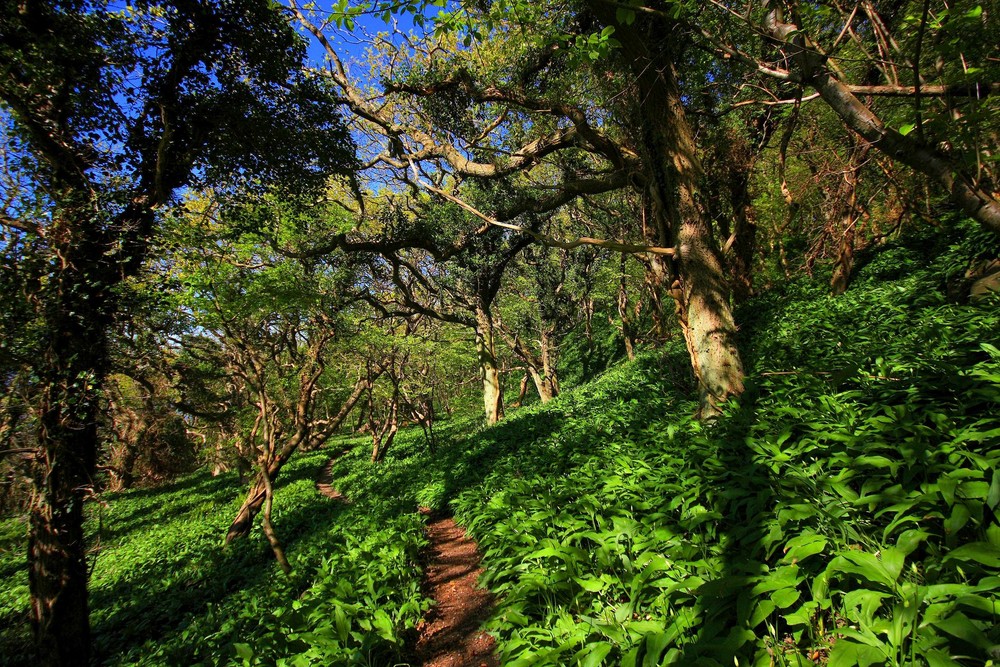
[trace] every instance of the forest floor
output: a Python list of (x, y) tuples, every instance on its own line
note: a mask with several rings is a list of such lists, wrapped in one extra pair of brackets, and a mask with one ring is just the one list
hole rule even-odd
[(496, 667), (499, 663), (494, 654), (495, 639), (480, 629), (481, 624), (489, 615), (495, 602), (492, 593), (476, 586), (477, 580), (482, 571), (476, 544), (452, 518), (433, 515), (426, 509), (429, 519), (426, 530), (430, 543), (425, 551), (424, 593), (437, 602), (417, 627), (416, 655), (424, 667)]

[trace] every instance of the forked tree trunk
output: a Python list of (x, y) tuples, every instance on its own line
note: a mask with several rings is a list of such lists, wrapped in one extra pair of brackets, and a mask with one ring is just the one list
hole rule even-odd
[(492, 425), (497, 423), (504, 416), (502, 391), (495, 349), (495, 339), (491, 314), (485, 308), (479, 307), (476, 311), (476, 319), (475, 340), (478, 360), (483, 388), (484, 405), (487, 424)]
[[(670, 335), (670, 312), (664, 301), (664, 295), (668, 294), (672, 283), (670, 262), (667, 257), (660, 255), (653, 255), (647, 258), (641, 258), (644, 268), (644, 289), (650, 305), (650, 310), (653, 323), (652, 333), (655, 339), (662, 342), (668, 339)], [(670, 242), (665, 239), (661, 241), (653, 236), (650, 240), (658, 245), (666, 245)]]
[(558, 395), (558, 384), (555, 378), (533, 367), (529, 366), (528, 372), (535, 386), (537, 392), (542, 403), (549, 402)]
[(269, 485), (273, 485), (285, 464), (300, 447), (314, 449), (323, 444), (348, 416), (367, 386), (368, 378), (362, 378), (355, 386), (354, 390), (339, 412), (319, 429), (301, 429), (291, 436), (270, 462), (266, 463), (266, 473), (260, 472), (255, 476), (245, 500), (227, 532), (224, 544), (229, 544), (234, 540), (249, 535), (255, 518), (259, 514), (267, 499)]
[(837, 254), (831, 279), (831, 291), (834, 296), (845, 293), (852, 277), (858, 218), (857, 205), (857, 187), (860, 171), (871, 146), (863, 142), (851, 151), (849, 165), (842, 175), (842, 181), (836, 191), (836, 208), (833, 229), (840, 234)]
[(553, 336), (553, 329), (543, 329), (540, 333), (540, 349), (537, 356), (531, 348), (524, 344), (523, 340), (499, 324), (497, 328), (516, 356), (523, 362), (526, 374), (522, 380), (519, 394), (516, 405), (521, 406), (525, 394), (528, 378), (531, 379), (542, 403), (549, 402), (559, 394), (559, 387), (555, 349), (555, 345), (552, 340)]
[(373, 447), (371, 457), (371, 462), (376, 463), (380, 462), (384, 459), (387, 452), (391, 446), (398, 431), (398, 415), (399, 400), (398, 393), (393, 396), (389, 412), (385, 421), (380, 429), (373, 428), (372, 438), (373, 442)]
[(635, 342), (636, 338), (635, 323), (629, 312), (629, 302), (627, 290), (627, 255), (622, 252), (620, 261), (619, 284), (617, 299), (617, 309), (628, 360), (632, 361), (635, 357)]

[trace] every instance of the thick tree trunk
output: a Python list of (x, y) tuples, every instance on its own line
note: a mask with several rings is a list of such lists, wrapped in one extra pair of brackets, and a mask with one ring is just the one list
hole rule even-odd
[(540, 397), (543, 403), (559, 395), (560, 390), (559, 383), (559, 376), (557, 368), (557, 355), (556, 344), (553, 343), (553, 333), (550, 329), (541, 331), (540, 350), (543, 374), (542, 381), (545, 388), (544, 394), (540, 391)]
[(477, 355), (483, 387), (484, 405), (487, 424), (492, 425), (497, 423), (504, 416), (502, 391), (495, 349), (495, 339), (491, 314), (485, 308), (479, 307), (476, 311), (476, 321), (475, 338)]
[(729, 287), (715, 243), (709, 219), (699, 199), (702, 174), (692, 129), (686, 118), (670, 48), (676, 38), (661, 32), (674, 27), (668, 23), (652, 26), (636, 21), (632, 26), (617, 22), (616, 5), (602, 0), (590, 0), (589, 4), (601, 20), (616, 27), (615, 33), (635, 76), (641, 149), (648, 176), (648, 186), (660, 234), (672, 239), (676, 249), (672, 269), (676, 282), (671, 286), (699, 390), (701, 418), (711, 418), (718, 414), (725, 399), (743, 392), (743, 366), (736, 344), (736, 328), (729, 300)]
[(48, 345), (38, 365), (40, 394), (37, 406), (39, 456), (34, 467), (35, 500), (31, 511), (28, 556), (31, 617), (40, 664), (50, 666), (87, 665), (90, 654), (90, 634), (87, 591), (88, 572), (83, 524), (83, 505), (92, 488), (98, 450), (99, 388), (109, 366), (105, 330), (112, 304), (108, 286), (117, 282), (115, 275), (107, 275), (100, 250), (90, 239), (58, 226), (51, 231), (53, 239), (64, 233), (66, 237), (54, 250), (59, 257), (61, 266), (42, 301)]
[(553, 378), (535, 368), (528, 366), (528, 372), (535, 386), (537, 392), (542, 403), (546, 403), (550, 401), (558, 395), (558, 385)]
[[(229, 544), (235, 539), (245, 537), (250, 533), (254, 519), (261, 510), (267, 500), (267, 483), (262, 473), (258, 472), (254, 479), (244, 502), (239, 510), (230, 527), (225, 538), (225, 543)], [(286, 456), (282, 456), (280, 451), (276, 458), (267, 465), (267, 477), (272, 484), (276, 481), (281, 469), (294, 452), (292, 448)]]
[(704, 224), (684, 222), (678, 238), (680, 288), (674, 291), (678, 298), (679, 313), (699, 391), (700, 417), (710, 419), (718, 414), (722, 404), (729, 396), (742, 394), (744, 373), (736, 342), (736, 328), (728, 300), (728, 285), (712, 243), (711, 233)]

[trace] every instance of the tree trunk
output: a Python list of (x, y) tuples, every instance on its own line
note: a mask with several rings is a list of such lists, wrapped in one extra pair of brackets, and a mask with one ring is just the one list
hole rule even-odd
[(728, 300), (728, 285), (713, 247), (710, 230), (698, 222), (684, 222), (678, 238), (680, 287), (677, 291), (679, 313), (699, 391), (699, 416), (704, 419), (711, 419), (719, 414), (723, 402), (730, 396), (742, 394), (744, 373), (742, 363), (736, 344), (736, 328)]
[(52, 666), (87, 665), (90, 654), (90, 634), (83, 504), (92, 489), (98, 450), (99, 390), (109, 363), (105, 329), (113, 303), (108, 286), (118, 282), (112, 270), (109, 276), (99, 246), (69, 224), (55, 226), (51, 233), (61, 268), (54, 268), (51, 292), (40, 299), (48, 346), (38, 364), (40, 394), (37, 409), (37, 440), (39, 455), (33, 471), (36, 497), (31, 510), (28, 546), (29, 589), (31, 596), (31, 618), (40, 665)]
[[(249, 535), (254, 519), (260, 511), (267, 498), (267, 485), (264, 474), (258, 472), (253, 481), (250, 489), (245, 500), (232, 523), (225, 538), (225, 543), (229, 545), (233, 540)], [(294, 451), (293, 448), (286, 456), (282, 456), (283, 449), (267, 466), (267, 478), (272, 484), (277, 478), (283, 466)]]
[(635, 359), (635, 343), (636, 335), (634, 322), (629, 313), (629, 303), (627, 289), (627, 255), (622, 252), (620, 261), (619, 284), (617, 299), (617, 308), (623, 337), (627, 355), (627, 358), (631, 361)]
[(277, 561), (283, 572), (287, 575), (291, 573), (292, 568), (285, 554), (282, 546), (271, 521), (273, 500), (273, 489), (271, 482), (266, 473), (266, 469), (262, 471), (262, 479), (264, 483), (266, 496), (265, 501), (264, 512), (262, 524), (263, 530)]
[(543, 403), (559, 395), (559, 384), (557, 366), (557, 356), (556, 345), (553, 344), (553, 331), (549, 329), (541, 331), (540, 342), (540, 351), (542, 366), (543, 376), (542, 380), (545, 387), (545, 393), (540, 392), (540, 397)]
[(725, 399), (743, 392), (743, 366), (736, 344), (736, 328), (729, 300), (729, 287), (715, 243), (709, 219), (699, 199), (702, 174), (692, 129), (686, 118), (670, 47), (676, 37), (661, 33), (675, 27), (670, 22), (647, 27), (664, 36), (652, 38), (639, 30), (641, 21), (628, 25), (617, 22), (616, 5), (604, 0), (590, 0), (590, 4), (603, 23), (616, 26), (615, 34), (635, 76), (641, 150), (648, 178), (648, 187), (660, 235), (672, 238), (676, 251), (671, 272), (677, 281), (672, 290), (699, 390), (700, 416), (707, 419), (717, 416)]
[(838, 250), (831, 279), (831, 293), (836, 296), (846, 292), (852, 276), (858, 216), (857, 211), (857, 186), (860, 172), (871, 146), (863, 141), (850, 152), (850, 163), (842, 175), (842, 181), (836, 192), (834, 230), (839, 233)]
[(528, 366), (528, 372), (536, 388), (541, 402), (544, 403), (551, 401), (554, 397), (558, 395), (558, 388), (553, 379), (532, 366)]
[(499, 370), (497, 364), (492, 316), (485, 308), (479, 307), (476, 311), (476, 321), (475, 338), (477, 354), (482, 382), (486, 420), (488, 425), (496, 424), (504, 416), (503, 407), (503, 401)]
[[(669, 290), (672, 281), (670, 275), (672, 270), (668, 258), (660, 255), (655, 255), (640, 259), (644, 267), (644, 288), (649, 301), (651, 315), (653, 322), (653, 335), (655, 340), (662, 342), (668, 339), (670, 335), (670, 320), (669, 311), (664, 302), (664, 296)], [(656, 241), (659, 246), (661, 241)]]
[(530, 371), (526, 371), (520, 382), (518, 396), (516, 402), (511, 407), (521, 407), (527, 392), (528, 383), (531, 378)]
[(755, 212), (749, 192), (749, 168), (736, 178), (731, 191), (731, 200), (734, 216), (733, 243), (730, 249), (729, 260), (733, 297), (737, 303), (743, 303), (753, 295), (753, 260), (756, 249), (757, 226), (755, 220)]
[(382, 426), (377, 432), (373, 429), (372, 440), (373, 438), (373, 446), (371, 458), (371, 463), (377, 463), (383, 460), (395, 437), (398, 430), (398, 414), (399, 400), (398, 393), (395, 393), (391, 402), (390, 412)]
[(319, 429), (300, 430), (291, 437), (273, 459), (267, 464), (266, 475), (258, 472), (242, 505), (232, 523), (225, 538), (225, 544), (229, 544), (234, 540), (249, 535), (254, 519), (263, 507), (267, 497), (267, 487), (273, 484), (285, 464), (299, 447), (314, 449), (326, 441), (329, 437), (343, 422), (356, 404), (368, 382), (368, 378), (362, 378), (355, 386), (354, 390), (339, 412)]

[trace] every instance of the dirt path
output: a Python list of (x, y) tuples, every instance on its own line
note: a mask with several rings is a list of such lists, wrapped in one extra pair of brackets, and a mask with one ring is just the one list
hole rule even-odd
[(324, 496), (331, 499), (346, 503), (351, 502), (341, 492), (332, 486), (332, 468), (339, 455), (330, 459), (324, 468), (316, 483), (316, 488), (319, 493)]
[(475, 586), (481, 571), (476, 544), (452, 518), (436, 517), (432, 515), (426, 529), (430, 544), (426, 549), (425, 593), (437, 602), (417, 627), (419, 635), (416, 645), (416, 656), (424, 667), (496, 667), (500, 664), (494, 655), (495, 639), (479, 629), (481, 624), (489, 615), (494, 603), (492, 594)]

